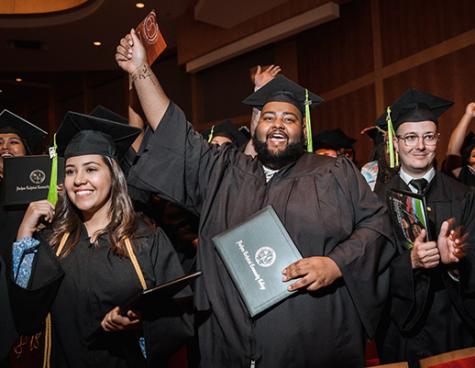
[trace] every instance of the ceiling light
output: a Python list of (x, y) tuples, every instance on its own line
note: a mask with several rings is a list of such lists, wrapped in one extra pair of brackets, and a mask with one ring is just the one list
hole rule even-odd
[(135, 4), (136, 7), (141, 9), (142, 8), (146, 7), (145, 6), (145, 4), (141, 2), (139, 2)]
[(102, 42), (98, 41), (94, 41), (93, 44), (93, 45), (98, 47), (102, 45)]
[(15, 79), (16, 82), (22, 82), (23, 80), (23, 79), (18, 77), (18, 78)]

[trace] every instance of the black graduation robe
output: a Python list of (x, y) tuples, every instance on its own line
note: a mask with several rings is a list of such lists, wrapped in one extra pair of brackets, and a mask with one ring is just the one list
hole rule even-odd
[[(381, 335), (378, 339), (379, 353), (384, 363), (409, 360), (412, 367), (417, 367), (420, 358), (475, 345), (475, 274), (473, 268), (475, 264), (475, 196), (466, 186), (438, 171), (427, 188), (425, 194), (428, 208), (429, 228), (432, 239), (436, 241), (442, 222), (452, 217), (456, 218), (456, 225), (462, 225), (469, 234), (466, 257), (453, 267), (460, 271), (460, 282), (455, 281), (448, 275), (448, 267), (442, 264), (433, 269), (427, 270), (419, 269), (413, 270), (411, 266), (410, 253), (402, 244), (398, 248), (398, 256), (391, 262), (391, 284), (390, 317), (381, 325)], [(386, 190), (395, 189), (410, 191), (410, 189), (397, 174), (379, 194), (383, 196)]]
[(0, 259), (0, 367), (2, 367), (2, 360), (6, 358), (11, 347), (17, 338), (17, 335), (11, 310), (8, 290), (7, 275), (6, 267), (1, 256)]
[[(20, 225), (22, 221), (27, 206), (4, 206), (0, 204), (0, 255), (9, 269), (11, 261), (11, 251), (12, 243), (16, 240), (16, 236)], [(2, 189), (0, 183), (0, 194)]]
[[(147, 365), (139, 348), (137, 331), (105, 333), (100, 327), (100, 323), (105, 315), (114, 307), (120, 305), (133, 295), (141, 291), (141, 286), (130, 259), (117, 256), (109, 249), (107, 237), (101, 236), (97, 247), (90, 244), (86, 229), (83, 225), (80, 241), (70, 254), (58, 260), (50, 246), (43, 239), (35, 257), (29, 286), (26, 290), (12, 284), (11, 295), (17, 327), (20, 332), (29, 335), (41, 329), (47, 313), (50, 310), (52, 317), (52, 367), (139, 367)], [(166, 316), (144, 317), (142, 330), (145, 338), (149, 366), (163, 366), (166, 357), (183, 344), (193, 333), (192, 321), (179, 307), (175, 306), (175, 310), (168, 309)], [(164, 233), (160, 229), (156, 231), (146, 230), (143, 225), (140, 231), (132, 241), (135, 247), (135, 252), (147, 285), (151, 287), (182, 275), (184, 275), (175, 252)], [(180, 296), (191, 295), (187, 288)]]
[[(387, 266), (393, 254), (393, 246), (387, 242), (390, 237), (390, 226), (385, 207), (372, 192), (354, 165), (345, 158), (336, 159), (308, 154), (303, 155), (298, 161), (282, 169), (267, 184), (261, 163), (256, 159), (252, 159), (231, 146), (217, 147), (208, 144), (191, 126), (180, 109), (172, 102), (155, 133), (148, 129), (138, 160), (129, 174), (129, 184), (145, 190), (154, 191), (164, 198), (178, 203), (200, 216), (198, 258), (197, 268), (203, 270), (203, 276), (197, 281), (195, 295), (200, 350), (202, 367), (249, 367), (254, 359), (257, 367), (363, 367), (365, 332), (369, 337), (373, 334), (389, 286)], [(299, 292), (253, 319), (249, 318), (247, 311), (212, 243), (211, 238), (232, 226), (244, 221), (257, 211), (270, 204), (274, 207), (303, 256), (329, 256), (336, 262), (344, 277), (331, 286), (314, 293)]]

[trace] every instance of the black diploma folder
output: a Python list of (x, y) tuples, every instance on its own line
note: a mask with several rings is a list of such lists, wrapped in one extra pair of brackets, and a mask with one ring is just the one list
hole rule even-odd
[[(194, 280), (202, 274), (201, 270), (185, 275), (164, 283), (152, 288), (143, 291), (133, 296), (122, 304), (120, 307), (121, 314), (125, 315), (130, 310), (141, 312), (148, 312), (154, 309), (160, 309), (161, 305), (167, 304), (182, 290)], [(186, 299), (192, 295), (187, 295)]]
[[(2, 187), (1, 204), (6, 205), (24, 205), (37, 200), (47, 199), (49, 187), (52, 162), (49, 156), (45, 155), (39, 155), (35, 156), (28, 156), (4, 158), (4, 177)], [(64, 160), (58, 157), (58, 184), (63, 183), (64, 179)]]
[(282, 282), (282, 271), (285, 267), (302, 258), (295, 245), (272, 207), (268, 206), (253, 215), (245, 222), (214, 237), (213, 241), (247, 308), (251, 318), (293, 294), (287, 290), (288, 286), (297, 280)]

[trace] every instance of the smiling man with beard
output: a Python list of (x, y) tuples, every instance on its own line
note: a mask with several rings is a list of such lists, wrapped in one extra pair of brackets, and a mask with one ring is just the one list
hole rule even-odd
[[(116, 59), (120, 67), (130, 74), (149, 125), (138, 158), (129, 175), (129, 184), (153, 192), (186, 208), (200, 216), (197, 267), (203, 271), (203, 277), (197, 281), (195, 295), (199, 353), (194, 362), (202, 367), (363, 367), (365, 337), (373, 335), (388, 288), (387, 267), (393, 253), (386, 209), (372, 192), (354, 165), (346, 157), (337, 159), (304, 153), (302, 139), (306, 134), (303, 116), (307, 90), (282, 76), (278, 76), (245, 100), (246, 104), (262, 110), (254, 138), (259, 154), (253, 159), (228, 144), (219, 148), (207, 143), (193, 128), (180, 108), (169, 100), (146, 61), (143, 47), (133, 31), (117, 47)], [(272, 205), (304, 258), (282, 270), (284, 280), (299, 279), (290, 285), (294, 295), (251, 319), (213, 244), (211, 238), (242, 222), (267, 205)], [(310, 92), (308, 104), (316, 105), (322, 100)]]

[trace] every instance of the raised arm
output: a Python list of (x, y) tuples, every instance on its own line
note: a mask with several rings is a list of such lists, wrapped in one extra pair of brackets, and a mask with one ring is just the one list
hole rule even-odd
[[(263, 70), (259, 64), (257, 70), (254, 76), (253, 81), (255, 86), (254, 91), (256, 91), (275, 78), (276, 75), (281, 72), (280, 66), (272, 65)], [(253, 157), (255, 157), (257, 154), (253, 145), (252, 141), (258, 122), (260, 118), (260, 110), (253, 108), (251, 120), (250, 125), (250, 132), (251, 138), (247, 144), (244, 153)]]
[(119, 66), (129, 74), (146, 118), (148, 122), (153, 130), (157, 128), (167, 109), (170, 101), (166, 95), (151, 68), (147, 63), (145, 50), (133, 29), (120, 41), (116, 49), (116, 60)]
[(470, 123), (475, 116), (475, 102), (472, 102), (467, 105), (465, 113), (453, 131), (450, 137), (447, 151), (447, 155), (461, 156), (461, 149), (466, 135), (469, 128)]
[(129, 76), (129, 86), (128, 117), (129, 125), (143, 130), (133, 143), (132, 147), (135, 152), (138, 152), (142, 143), (144, 136), (145, 123), (143, 117), (143, 112), (140, 105), (137, 94), (133, 85), (131, 76)]

